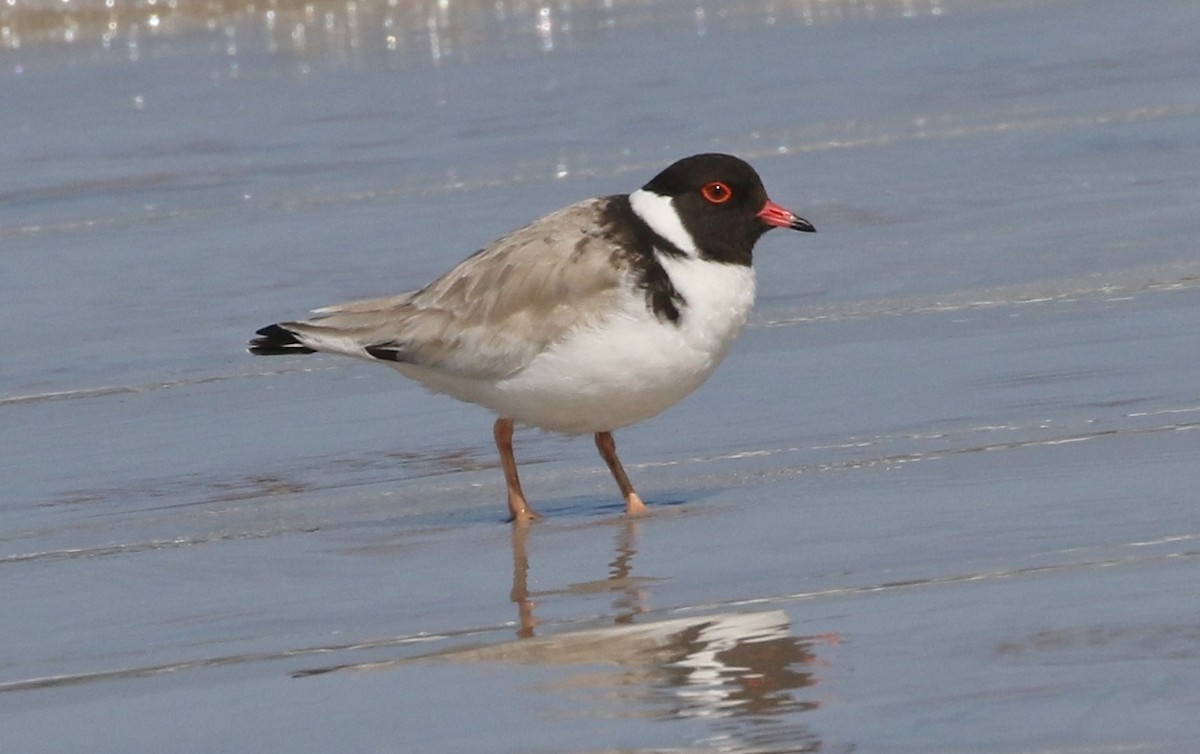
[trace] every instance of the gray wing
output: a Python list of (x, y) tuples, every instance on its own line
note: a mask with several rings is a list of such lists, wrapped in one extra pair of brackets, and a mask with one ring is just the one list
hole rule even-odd
[(537, 354), (575, 329), (599, 322), (617, 302), (629, 265), (603, 225), (604, 199), (593, 199), (562, 209), (502, 238), (467, 259), (423, 289), (398, 296), (351, 302), (316, 310), (313, 320), (279, 324), (306, 349), (412, 364), (468, 377), (494, 379), (510, 375), (524, 368)]

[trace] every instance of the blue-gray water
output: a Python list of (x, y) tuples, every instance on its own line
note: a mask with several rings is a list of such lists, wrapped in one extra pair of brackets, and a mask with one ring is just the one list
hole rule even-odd
[[(1200, 440), (1200, 6), (1192, 0), (900, 0), (258, 3), (13, 2), (0, 4), (0, 624), (0, 752), (106, 751), (769, 752), (1191, 752), (1200, 736), (1200, 527), (1196, 466)], [(713, 149), (741, 154), (758, 167), (773, 198), (814, 221), (818, 235), (769, 234), (757, 248), (760, 300), (752, 326), (707, 386), (663, 416), (617, 434), (623, 459), (655, 515), (630, 523), (590, 441), (523, 432), (517, 439), (526, 491), (547, 519), (525, 531), (503, 526), (503, 489), (485, 411), (425, 393), (388, 370), (330, 358), (254, 359), (241, 349), (255, 328), (327, 303), (416, 288), (489, 240), (570, 200), (633, 189), (676, 157)]]

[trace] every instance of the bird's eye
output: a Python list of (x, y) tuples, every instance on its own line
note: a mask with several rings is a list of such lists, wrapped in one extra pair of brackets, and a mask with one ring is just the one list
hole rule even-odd
[(723, 204), (729, 201), (733, 197), (733, 193), (727, 184), (719, 181), (715, 181), (704, 185), (701, 189), (701, 193), (705, 200), (713, 204)]

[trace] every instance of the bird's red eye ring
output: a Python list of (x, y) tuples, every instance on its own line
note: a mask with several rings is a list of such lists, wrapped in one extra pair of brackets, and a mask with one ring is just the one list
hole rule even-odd
[(732, 199), (733, 193), (727, 184), (719, 181), (715, 181), (704, 185), (701, 189), (701, 193), (705, 200), (713, 204), (723, 204)]

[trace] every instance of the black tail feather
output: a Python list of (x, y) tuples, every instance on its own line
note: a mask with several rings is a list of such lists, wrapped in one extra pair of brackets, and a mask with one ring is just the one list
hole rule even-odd
[(279, 324), (273, 324), (256, 331), (260, 337), (250, 340), (248, 344), (248, 352), (255, 355), (289, 355), (315, 353), (314, 349), (306, 347), (296, 338), (295, 334)]

